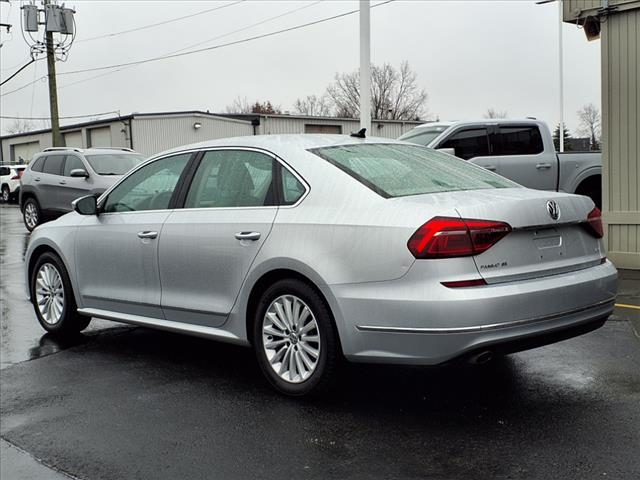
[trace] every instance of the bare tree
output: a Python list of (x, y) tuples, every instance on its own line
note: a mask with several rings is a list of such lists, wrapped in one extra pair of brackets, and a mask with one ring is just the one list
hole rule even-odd
[(493, 108), (488, 108), (484, 115), (484, 118), (489, 119), (503, 119), (508, 117), (508, 112), (505, 110), (496, 110)]
[(14, 134), (28, 132), (37, 129), (35, 124), (32, 120), (28, 120), (16, 118), (6, 127), (6, 131), (10, 134)]
[(233, 114), (241, 114), (252, 113), (252, 105), (247, 99), (247, 97), (243, 97), (237, 96), (230, 105), (226, 106), (226, 112)]
[(320, 95), (322, 96), (309, 95), (301, 99), (300, 98), (295, 101), (294, 106), (295, 112), (302, 115), (319, 116), (331, 116), (331, 102), (327, 94)]
[[(416, 73), (412, 71), (408, 63), (403, 61), (399, 70), (387, 63), (380, 66), (372, 65), (372, 117), (376, 119), (415, 120), (427, 117), (426, 105), (428, 96), (425, 90), (418, 86)], [(359, 84), (359, 73), (357, 71), (349, 73), (336, 74), (334, 83), (327, 88), (327, 94), (333, 103), (336, 117), (355, 118), (359, 116), (359, 103), (360, 99)]]
[(587, 136), (590, 138), (590, 148), (597, 151), (600, 147), (601, 118), (599, 110), (592, 102), (583, 106), (577, 113), (579, 124), (577, 131), (580, 135)]

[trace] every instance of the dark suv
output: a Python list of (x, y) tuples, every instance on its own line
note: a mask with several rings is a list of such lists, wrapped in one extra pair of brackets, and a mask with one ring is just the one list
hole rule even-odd
[(48, 148), (34, 156), (21, 178), (20, 205), (25, 225), (30, 232), (43, 221), (55, 218), (72, 210), (71, 202), (80, 197), (91, 194), (99, 195), (112, 185), (125, 173), (143, 161), (145, 157), (129, 149), (105, 148), (86, 149), (60, 147)]

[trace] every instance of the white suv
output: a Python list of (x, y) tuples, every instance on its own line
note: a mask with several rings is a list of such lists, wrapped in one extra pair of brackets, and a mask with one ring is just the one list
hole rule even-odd
[(20, 179), (27, 165), (2, 165), (0, 168), (0, 178), (1, 192), (0, 199), (3, 203), (7, 203), (12, 200), (17, 200), (20, 187)]

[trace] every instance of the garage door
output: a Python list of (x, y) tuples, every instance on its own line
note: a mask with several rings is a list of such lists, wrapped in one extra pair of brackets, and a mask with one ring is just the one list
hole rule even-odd
[(101, 127), (89, 130), (89, 147), (97, 148), (98, 147), (111, 147), (111, 131), (110, 127)]
[(15, 164), (25, 164), (30, 161), (34, 154), (38, 153), (40, 150), (39, 141), (20, 144), (12, 145), (12, 149), (11, 162)]
[(75, 131), (73, 132), (64, 133), (65, 146), (70, 147), (76, 147), (83, 148), (82, 141), (82, 131)]

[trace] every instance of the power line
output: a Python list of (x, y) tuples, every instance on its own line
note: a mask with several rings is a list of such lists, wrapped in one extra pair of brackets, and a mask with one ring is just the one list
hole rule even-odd
[[(69, 75), (88, 72), (98, 71), (126, 66), (143, 64), (167, 59), (180, 57), (213, 50), (257, 40), (308, 27), (354, 14), (359, 12), (359, 10), (353, 10), (345, 13), (335, 15), (314, 21), (283, 29), (235, 41), (180, 53), (166, 55), (135, 61), (118, 64), (104, 66), (59, 73), (58, 75)], [(387, 0), (370, 7), (374, 8), (396, 1), (394, 0)]]
[[(91, 117), (95, 117), (102, 116), (114, 113), (120, 115), (120, 111), (109, 111), (107, 112), (95, 113), (83, 115), (65, 116), (61, 116), (57, 118), (61, 119), (75, 119)], [(30, 120), (49, 120), (51, 117), (30, 117), (12, 116), (8, 116), (0, 115), (0, 119), (7, 119)]]
[[(217, 40), (266, 23), (283, 17), (299, 11), (316, 5), (323, 1), (319, 0), (312, 3), (284, 12), (283, 13), (246, 26), (205, 40), (165, 54), (168, 55), (181, 52), (188, 49)], [(135, 67), (137, 65), (130, 65), (111, 71), (60, 86), (59, 89), (63, 89), (74, 85), (87, 82), (98, 78), (116, 73), (126, 69)]]
[(232, 3), (205, 10), (191, 14), (171, 19), (156, 23), (117, 32), (105, 34), (76, 41), (76, 43), (86, 42), (125, 34), (147, 29), (190, 18), (226, 8), (247, 1), (245, 0), (239, 0)]
[[(239, 40), (204, 48), (185, 52), (165, 55), (142, 60), (111, 65), (58, 73), (58, 75), (69, 75), (131, 66), (184, 56), (223, 48), (235, 45), (249, 42), (304, 28), (348, 16), (359, 12), (359, 9), (350, 11), (303, 24)], [(6, 96), (21, 90), (46, 77), (41, 78), (17, 88), (11, 91), (1, 94), (0, 97)], [(394, 0), (386, 0), (370, 7), (375, 8), (393, 2)]]
[(6, 83), (16, 76), (23, 70), (29, 66), (36, 61), (35, 59), (31, 59), (30, 61), (25, 64), (15, 72), (6, 79), (0, 82), (0, 86), (4, 85)]

